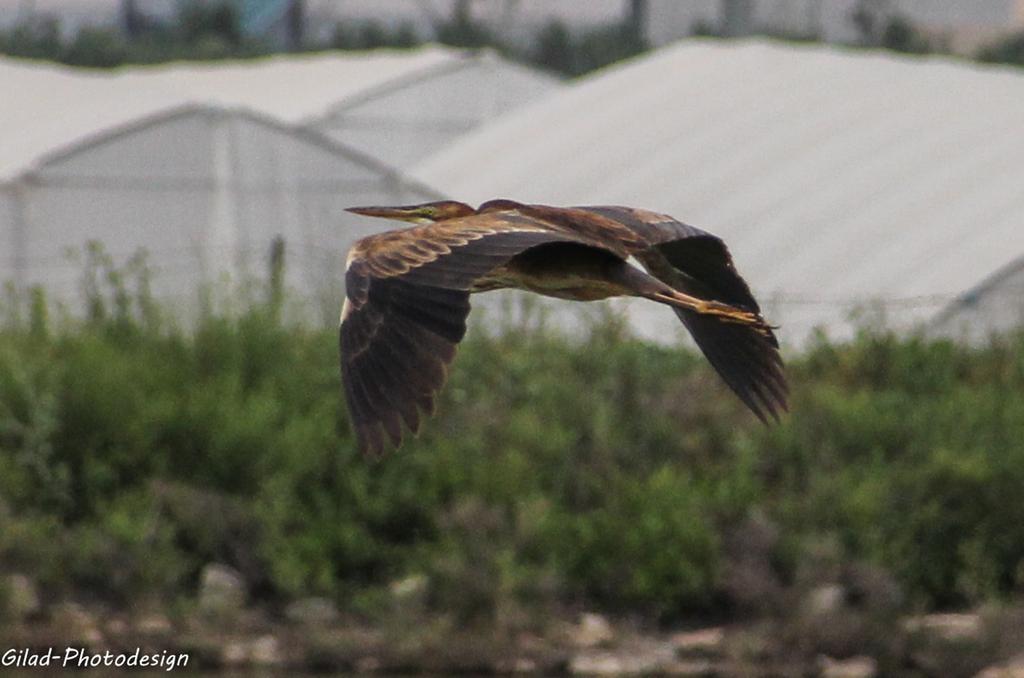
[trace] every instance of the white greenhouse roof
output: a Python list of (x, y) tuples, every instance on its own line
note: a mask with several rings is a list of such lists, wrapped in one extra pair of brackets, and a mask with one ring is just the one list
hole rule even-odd
[(321, 115), (340, 101), (398, 79), (409, 78), (441, 65), (466, 58), (467, 52), (432, 46), (414, 50), (378, 50), (373, 52), (274, 57), (234, 62), (178, 63), (169, 65), (128, 67), (110, 71), (91, 71), (0, 57), (0, 91), (7, 93), (0, 101), (0, 129), (5, 130), (0, 145), (0, 182), (29, 169), (40, 157), (125, 124), (177, 107), (194, 104), (243, 108), (288, 123), (301, 123)]
[(342, 100), (319, 119), (306, 121), (310, 126), (395, 167), (409, 167), (432, 155), (473, 129), (520, 107), (549, 95), (564, 86), (563, 81), (543, 71), (513, 62), (490, 50), (480, 50), (463, 59), (440, 64), (427, 70), (392, 79)]
[(187, 307), (201, 285), (223, 287), (229, 280), (240, 289), (254, 277), (262, 279), (271, 241), (277, 236), (284, 237), (290, 263), (284, 280), (305, 310), (340, 299), (344, 254), (356, 239), (381, 230), (382, 225), (344, 212), (352, 204), (405, 204), (438, 198), (437, 194), (400, 176), (396, 171), (319, 133), (240, 108), (226, 109), (208, 105), (186, 105), (133, 121), (64, 151), (48, 154), (23, 181), (0, 183), (0, 280), (21, 289), (40, 284), (53, 299), (73, 309), (82, 285), (81, 253), (96, 240), (120, 267), (142, 251), (148, 255), (154, 293), (162, 300), (173, 301), (176, 311)]
[[(627, 204), (665, 212), (724, 237), (739, 266), (789, 343), (802, 343), (813, 327), (824, 327), (833, 337), (850, 334), (849, 316), (861, 307), (881, 308), (893, 327), (926, 320), (1024, 253), (1024, 71), (939, 58), (902, 57), (887, 53), (752, 41), (692, 40), (598, 73), (467, 135), (414, 170), (414, 176), (452, 197), (474, 203), (498, 196), (555, 204)], [(648, 304), (629, 308), (642, 335), (664, 338), (674, 325), (674, 316)]]

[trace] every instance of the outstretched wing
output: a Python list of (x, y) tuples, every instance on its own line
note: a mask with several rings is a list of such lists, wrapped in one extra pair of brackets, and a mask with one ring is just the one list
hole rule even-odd
[(401, 421), (413, 432), (419, 431), (420, 412), (433, 413), (436, 394), (445, 383), (447, 366), (454, 357), (456, 344), (464, 337), (469, 309), (468, 292), (414, 284), (399, 278), (374, 278), (367, 275), (365, 267), (355, 262), (346, 275), (347, 296), (342, 316), (340, 342), (342, 382), (359, 448), (366, 455), (380, 455), (384, 450), (384, 432), (396, 447), (402, 440)]
[[(634, 252), (643, 264), (642, 255), (654, 252), (660, 253), (680, 274), (689, 278), (689, 293), (696, 293), (703, 298), (716, 300), (757, 312), (761, 311), (746, 282), (736, 270), (731, 256), (724, 242), (718, 237), (665, 215), (641, 209), (613, 206), (580, 208), (614, 220), (627, 227), (643, 239), (642, 251)], [(659, 275), (651, 270), (652, 275)]]
[(385, 436), (397, 448), (403, 437), (402, 423), (415, 434), (423, 414), (432, 414), (436, 396), (447, 379), (447, 369), (466, 330), (470, 291), (476, 283), (520, 253), (542, 244), (581, 241), (570, 234), (556, 232), (537, 222), (514, 214), (499, 213), (470, 217), (374, 235), (357, 242), (350, 253), (346, 274), (346, 299), (341, 318), (340, 351), (343, 386), (359, 448), (364, 454), (379, 455), (385, 450)]
[[(581, 208), (614, 220), (631, 229), (647, 243), (647, 249), (635, 254), (648, 272), (676, 289), (691, 295), (726, 303), (759, 313), (760, 308), (747, 283), (740, 275), (724, 242), (715, 236), (662, 214), (627, 207), (604, 206)], [(702, 352), (727, 384), (763, 422), (770, 416), (778, 421), (780, 412), (787, 409), (788, 389), (776, 338), (742, 325), (724, 322), (715, 317), (674, 308)]]
[(685, 325), (704, 355), (726, 383), (753, 412), (763, 422), (767, 423), (769, 416), (778, 422), (781, 412), (788, 410), (788, 387), (783, 370), (783, 363), (778, 351), (777, 341), (773, 335), (767, 336), (746, 326), (723, 322), (713, 317), (675, 308), (673, 310)]

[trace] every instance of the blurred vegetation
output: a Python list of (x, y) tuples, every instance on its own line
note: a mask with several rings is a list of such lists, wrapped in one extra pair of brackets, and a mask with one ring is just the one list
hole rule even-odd
[(578, 76), (647, 51), (650, 47), (630, 23), (612, 24), (597, 27), (585, 32), (575, 33), (560, 21), (552, 21), (539, 32), (534, 49), (526, 55), (526, 60), (536, 66), (572, 77)]
[[(51, 60), (77, 66), (106, 68), (135, 63), (155, 63), (176, 60), (206, 60), (259, 57), (283, 50), (267, 39), (244, 33), (237, 5), (230, 0), (180, 2), (176, 16), (161, 20), (142, 13), (135, 5), (131, 14), (122, 18), (123, 27), (85, 26), (70, 38), (63, 35), (58, 19), (48, 14), (36, 14), (0, 32), (0, 53), (27, 58)], [(408, 22), (391, 26), (372, 19), (340, 20), (327, 39), (299, 38), (302, 51), (408, 48), (434, 41), (460, 48), (492, 48), (509, 58), (569, 77), (578, 76), (651, 50), (643, 32), (644, 14), (636, 7), (620, 20), (578, 30), (557, 19), (537, 29), (532, 37), (514, 39), (502, 35), (474, 18), (467, 0), (454, 3), (451, 15), (437, 18), (426, 34)], [(849, 13), (849, 22), (856, 32), (855, 45), (913, 54), (948, 53), (950, 49), (944, 36), (927, 33), (893, 8), (888, 0), (858, 0)], [(1014, 33), (982, 49), (975, 55), (979, 61), (1024, 65), (1024, 36)], [(785, 41), (816, 42), (822, 39), (813, 28), (796, 32), (757, 28), (755, 32)], [(724, 22), (699, 21), (691, 28), (694, 36), (729, 37)]]
[[(125, 31), (115, 27), (86, 26), (69, 38), (64, 37), (57, 17), (40, 13), (0, 32), (0, 53), (27, 58), (51, 60), (75, 66), (106, 68), (133, 63), (154, 63), (175, 60), (207, 60), (257, 57), (281, 50), (267, 40), (244, 33), (237, 5), (230, 0), (207, 2), (192, 0), (179, 4), (177, 15), (170, 20), (158, 20), (136, 10), (123, 20)], [(408, 22), (393, 27), (374, 20), (339, 21), (325, 44), (306, 41), (302, 50), (361, 50), (381, 48), (409, 48), (433, 41), (459, 48), (493, 48), (512, 59), (528, 63), (565, 75), (578, 75), (649, 49), (629, 20), (574, 33), (562, 22), (552, 22), (527, 46), (515, 45), (473, 18), (467, 2), (458, 2), (451, 16), (437, 19), (429, 35), (422, 35)]]
[(905, 16), (893, 8), (888, 0), (859, 0), (850, 13), (850, 22), (857, 32), (859, 46), (885, 49), (898, 52), (924, 54), (935, 51), (946, 51), (943, 46), (922, 32)]
[(830, 568), (873, 572), (888, 597), (916, 609), (934, 609), (1005, 598), (1024, 591), (1024, 336), (973, 348), (867, 330), (848, 344), (819, 343), (790, 364), (793, 412), (779, 427), (760, 427), (694, 352), (638, 342), (613, 317), (596, 322), (584, 339), (571, 340), (547, 331), (534, 315), (492, 331), (472, 330), (451, 370), (451, 379), (422, 435), (378, 463), (357, 456), (339, 390), (336, 330), (281, 324), (279, 292), (234, 313), (202, 315), (188, 331), (169, 323), (149, 296), (146, 267), (139, 262), (119, 270), (95, 248), (86, 259), (84, 319), (72, 320), (50, 310), (43, 294), (8, 295), (0, 337), (0, 569), (31, 574), (48, 597), (78, 596), (118, 603), (189, 599), (205, 563), (224, 562), (241, 571), (258, 600), (273, 606), (303, 595), (327, 595), (350, 613), (376, 618), (393, 613), (396, 581), (427, 589), (417, 604), (454, 622), (522, 626), (578, 606), (673, 620), (770, 608), (783, 591)]
[(191, 0), (178, 4), (178, 13), (172, 22), (162, 22), (139, 13), (132, 17), (130, 37), (116, 27), (106, 26), (86, 26), (69, 38), (63, 37), (58, 19), (52, 15), (36, 14), (0, 33), (0, 53), (21, 57), (51, 60), (75, 66), (109, 68), (129, 63), (155, 63), (181, 59), (202, 60), (251, 57), (271, 53), (271, 45), (243, 34), (237, 7), (229, 0), (206, 2)]
[(978, 56), (979, 60), (992, 63), (1006, 63), (1024, 66), (1024, 32), (1018, 32), (981, 50)]

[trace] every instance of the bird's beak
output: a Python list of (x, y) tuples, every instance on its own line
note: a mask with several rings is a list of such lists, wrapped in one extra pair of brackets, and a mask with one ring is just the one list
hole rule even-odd
[(365, 216), (392, 219), (406, 221), (418, 221), (424, 217), (417, 209), (406, 207), (392, 207), (370, 206), (368, 207), (352, 207), (346, 208), (346, 211)]

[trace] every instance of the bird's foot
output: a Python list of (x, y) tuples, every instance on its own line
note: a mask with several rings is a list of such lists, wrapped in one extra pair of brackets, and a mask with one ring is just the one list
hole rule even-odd
[(743, 310), (733, 306), (713, 301), (703, 301), (698, 305), (697, 312), (715, 316), (720, 318), (724, 321), (748, 326), (765, 336), (771, 336), (771, 328), (763, 318), (757, 313)]

